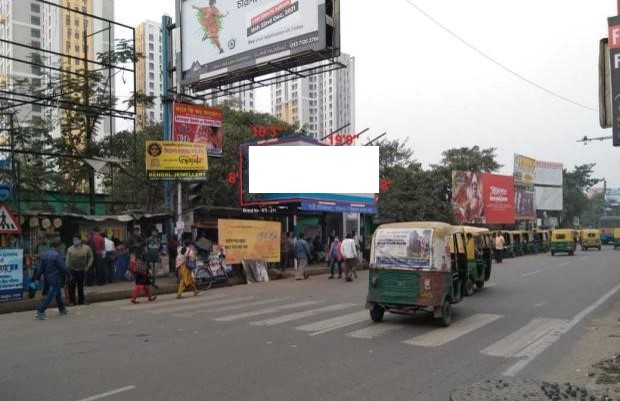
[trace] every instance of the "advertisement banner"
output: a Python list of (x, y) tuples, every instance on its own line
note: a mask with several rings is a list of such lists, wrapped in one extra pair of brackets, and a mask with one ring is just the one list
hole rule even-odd
[(536, 160), (532, 158), (517, 154), (514, 154), (514, 179), (516, 185), (534, 185), (536, 177), (535, 178), (536, 170)]
[[(374, 264), (381, 266), (398, 267), (405, 269), (428, 269), (433, 267), (431, 244), (433, 244), (433, 229), (389, 228), (377, 230), (374, 240)], [(445, 269), (447, 269), (447, 262), (443, 257), (442, 259), (445, 264)], [(445, 250), (445, 243), (443, 247)]]
[(553, 211), (563, 211), (563, 187), (541, 187), (537, 186), (535, 188), (536, 210)]
[(0, 249), (0, 302), (20, 300), (23, 294), (23, 250), (19, 249)]
[(554, 186), (563, 186), (563, 163), (540, 161), (536, 160), (535, 185)]
[(515, 216), (517, 220), (532, 220), (536, 218), (535, 199), (535, 190), (533, 186), (521, 186), (515, 185)]
[(146, 141), (146, 153), (145, 157), (147, 177), (154, 180), (202, 180), (206, 179), (206, 172), (208, 165), (206, 148), (206, 144), (184, 142), (162, 141)]
[(513, 176), (498, 175), (487, 173), (482, 173), (484, 208), (484, 219), (486, 224), (514, 224), (515, 220), (514, 193), (514, 180)]
[(223, 115), (221, 109), (181, 103), (174, 103), (173, 110), (173, 128), (172, 141), (189, 142), (199, 144), (206, 144), (208, 156), (217, 157), (221, 157), (223, 145), (222, 123)]
[(219, 244), (224, 247), (225, 251), (227, 264), (240, 264), (242, 259), (263, 259), (271, 263), (280, 262), (281, 223), (270, 221), (223, 219), (218, 219), (218, 230)]
[(452, 208), (455, 221), (461, 224), (485, 224), (484, 211), (484, 202), (483, 191), (482, 174), (478, 172), (452, 171)]
[(326, 12), (324, 0), (247, 0), (229, 1), (199, 0), (181, 0), (181, 31), (183, 78), (185, 82), (194, 81), (248, 68), (278, 58), (312, 50), (321, 51), (327, 46), (324, 32)]
[(620, 95), (620, 68), (620, 17), (617, 16), (608, 18), (608, 27), (609, 35), (608, 40), (611, 82), (612, 116), (612, 132), (613, 146), (620, 146)]

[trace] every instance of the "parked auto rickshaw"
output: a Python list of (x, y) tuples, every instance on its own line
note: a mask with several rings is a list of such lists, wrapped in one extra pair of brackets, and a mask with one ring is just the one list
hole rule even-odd
[(543, 230), (542, 233), (542, 251), (546, 253), (547, 252), (550, 250), (550, 238), (551, 234), (550, 230)]
[[(443, 327), (450, 325), (452, 320), (451, 304), (460, 302), (463, 297), (463, 287), (468, 277), (465, 229), (438, 222), (404, 222), (380, 225), (374, 232), (371, 247), (368, 294), (366, 308), (370, 310), (370, 316), (373, 321), (380, 322), (386, 311), (399, 314), (413, 314), (419, 312), (431, 312)], [(455, 252), (450, 252), (451, 247)]]
[(525, 245), (523, 241), (523, 236), (521, 231), (511, 231), (511, 232), (513, 239), (513, 256), (523, 256), (525, 253)]
[(544, 247), (544, 232), (540, 230), (534, 230), (532, 236), (533, 234), (533, 247), (534, 253), (538, 253), (545, 252)]
[(490, 231), (486, 228), (463, 226), (466, 238), (466, 246), (468, 261), (468, 279), (465, 284), (464, 293), (467, 296), (472, 295), (474, 291), (474, 285), (479, 288), (483, 288), (485, 281), (489, 281), (492, 265), (494, 239)]
[(532, 254), (536, 253), (535, 248), (534, 234), (532, 232), (526, 231), (522, 231), (523, 249), (524, 254)]
[(553, 256), (557, 253), (567, 253), (571, 256), (575, 254), (576, 248), (577, 238), (577, 234), (576, 230), (568, 229), (559, 229), (551, 231), (551, 246), (550, 244), (551, 255)]
[(615, 228), (613, 231), (613, 242), (614, 250), (618, 249), (620, 246), (620, 228)]
[(602, 247), (601, 237), (600, 234), (600, 230), (596, 229), (584, 229), (580, 231), (580, 241), (581, 249), (585, 251), (591, 248), (595, 248), (600, 251)]
[(505, 242), (504, 249), (504, 258), (513, 258), (515, 257), (514, 248), (514, 239), (512, 233), (509, 231), (503, 231), (502, 234), (504, 238)]

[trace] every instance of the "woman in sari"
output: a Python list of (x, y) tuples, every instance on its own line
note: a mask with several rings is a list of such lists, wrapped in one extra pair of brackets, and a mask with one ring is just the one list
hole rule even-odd
[(178, 300), (183, 297), (183, 293), (187, 287), (193, 290), (194, 294), (198, 296), (199, 292), (196, 286), (194, 277), (190, 268), (191, 266), (195, 266), (196, 260), (196, 251), (190, 241), (187, 241), (179, 251), (176, 260), (176, 267), (179, 273), (179, 284), (177, 296)]

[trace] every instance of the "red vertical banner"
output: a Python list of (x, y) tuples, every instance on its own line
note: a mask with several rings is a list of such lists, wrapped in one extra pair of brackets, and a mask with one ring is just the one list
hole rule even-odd
[(223, 115), (221, 109), (182, 103), (174, 103), (173, 131), (172, 140), (174, 141), (198, 143), (205, 143), (207, 146), (207, 155), (214, 157), (222, 157), (223, 140), (222, 125)]
[(513, 176), (498, 175), (487, 173), (482, 173), (483, 191), (485, 218), (487, 224), (514, 224), (515, 220), (514, 187), (514, 180)]

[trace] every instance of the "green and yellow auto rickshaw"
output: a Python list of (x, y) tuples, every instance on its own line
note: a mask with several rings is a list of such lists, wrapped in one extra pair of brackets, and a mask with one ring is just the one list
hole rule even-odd
[(370, 310), (370, 318), (376, 322), (382, 321), (385, 311), (400, 314), (413, 314), (419, 312), (431, 312), (443, 327), (450, 325), (452, 320), (451, 305), (462, 301), (464, 284), (468, 276), (468, 270), (465, 232), (462, 227), (455, 227), (445, 223), (435, 222), (404, 222), (380, 225), (374, 232), (371, 245), (368, 295), (365, 307)]
[(523, 253), (526, 254), (534, 254), (535, 252), (534, 239), (533, 233), (528, 231), (521, 231), (522, 238), (523, 244)]
[(548, 230), (543, 230), (538, 232), (541, 234), (541, 252), (545, 253), (549, 251), (550, 249), (550, 231)]
[(513, 239), (513, 255), (516, 256), (523, 256), (525, 253), (525, 246), (523, 240), (523, 236), (521, 231), (511, 231), (511, 232)]
[(468, 226), (462, 226), (465, 232), (466, 242), (466, 251), (468, 259), (468, 279), (464, 287), (464, 295), (468, 296), (474, 294), (474, 285), (479, 288), (483, 288), (485, 281), (489, 281), (492, 265), (494, 239), (488, 229)]
[(504, 258), (513, 258), (515, 257), (514, 246), (514, 238), (511, 231), (503, 231), (501, 232), (504, 238), (505, 243), (504, 246)]
[(591, 248), (595, 248), (600, 251), (602, 247), (601, 237), (600, 230), (596, 229), (584, 229), (580, 231), (580, 241), (581, 249), (585, 251), (589, 250)]
[(575, 254), (577, 241), (578, 236), (576, 230), (570, 229), (558, 229), (556, 230), (552, 230), (551, 235), (551, 246), (550, 244), (551, 255), (553, 256), (557, 253), (567, 253), (571, 256)]
[(613, 242), (614, 250), (620, 248), (620, 228), (615, 228), (613, 231)]

